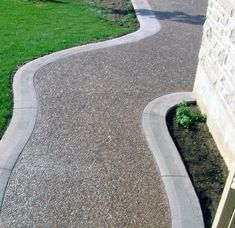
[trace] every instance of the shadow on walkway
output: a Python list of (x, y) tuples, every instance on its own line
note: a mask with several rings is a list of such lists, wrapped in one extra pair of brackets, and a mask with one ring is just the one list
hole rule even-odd
[(143, 9), (139, 9), (138, 11), (137, 9), (137, 15), (148, 16), (148, 17), (152, 15), (153, 13), (157, 18), (159, 20), (169, 20), (181, 23), (185, 23), (197, 25), (203, 25), (205, 21), (206, 17), (203, 15), (191, 15), (184, 12), (178, 11), (174, 11), (170, 12), (166, 11), (155, 11)]

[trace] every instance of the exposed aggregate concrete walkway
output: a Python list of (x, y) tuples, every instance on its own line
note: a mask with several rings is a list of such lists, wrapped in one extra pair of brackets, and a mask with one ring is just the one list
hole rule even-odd
[(30, 139), (18, 160), (10, 179), (5, 195), (1, 216), (4, 227), (160, 227), (168, 227), (170, 222), (167, 201), (162, 182), (152, 155), (144, 138), (141, 127), (141, 115), (146, 104), (156, 96), (179, 91), (191, 91), (195, 74), (203, 21), (207, 0), (151, 0), (149, 2), (156, 14), (162, 27), (160, 32), (154, 36), (135, 43), (78, 54), (50, 64), (38, 71), (35, 79), (36, 89), (39, 100), (39, 110), (36, 126)]

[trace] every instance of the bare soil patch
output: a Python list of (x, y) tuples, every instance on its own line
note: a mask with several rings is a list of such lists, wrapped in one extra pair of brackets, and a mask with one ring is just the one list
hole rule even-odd
[[(184, 162), (189, 175), (194, 186), (200, 202), (203, 214), (205, 225), (206, 228), (210, 228), (212, 224), (222, 193), (226, 180), (228, 173), (227, 167), (223, 160), (211, 135), (206, 124), (207, 123), (195, 123), (192, 127), (188, 128), (183, 127), (178, 125), (176, 121), (176, 108), (175, 108), (169, 112), (167, 116), (167, 123), (169, 131), (173, 139)], [(190, 110), (193, 112), (200, 112), (195, 104), (190, 105)]]
[(131, 27), (135, 29), (139, 29), (139, 24), (135, 14), (135, 12), (132, 5), (131, 0), (82, 0), (89, 3), (93, 6), (93, 9), (99, 12), (105, 18), (109, 21), (113, 22), (116, 24), (122, 25), (126, 27)]

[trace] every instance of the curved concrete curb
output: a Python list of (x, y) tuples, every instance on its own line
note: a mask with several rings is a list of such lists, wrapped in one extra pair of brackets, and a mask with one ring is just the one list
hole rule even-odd
[(14, 99), (13, 117), (8, 128), (0, 142), (0, 207), (1, 209), (5, 190), (9, 177), (18, 157), (24, 148), (31, 135), (36, 121), (38, 108), (37, 101), (37, 96), (35, 91), (33, 78), (37, 71), (44, 66), (48, 64), (67, 57), (80, 53), (123, 44), (135, 42), (155, 34), (160, 30), (160, 25), (158, 22), (147, 1), (137, 0), (131, 0), (140, 23), (140, 29), (135, 32), (119, 38), (72, 48), (43, 57), (30, 62), (20, 68), (15, 74), (13, 83)]
[(171, 217), (171, 228), (203, 228), (204, 226), (203, 218), (199, 202), (193, 186), (176, 147), (168, 131), (166, 123), (166, 113), (177, 104), (183, 100), (189, 102), (196, 101), (191, 93), (175, 93), (167, 95), (158, 98), (149, 103), (144, 110), (142, 117), (142, 124), (146, 139), (158, 165), (168, 198)]

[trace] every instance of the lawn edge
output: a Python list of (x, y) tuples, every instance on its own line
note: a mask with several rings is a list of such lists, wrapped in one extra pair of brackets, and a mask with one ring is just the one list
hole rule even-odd
[(183, 92), (181, 93), (174, 93), (165, 95), (157, 98), (150, 102), (145, 108), (142, 115), (142, 125), (145, 137), (148, 143), (150, 149), (154, 157), (160, 172), (160, 174), (164, 184), (170, 209), (171, 227), (174, 228), (184, 228), (186, 227), (203, 228), (204, 224), (203, 217), (199, 201), (189, 176), (179, 153), (169, 133), (166, 121), (166, 116), (169, 111), (170, 110), (183, 100), (187, 102), (196, 102), (193, 93), (189, 92)]
[(22, 66), (15, 74), (13, 80), (13, 87), (14, 101), (13, 114), (9, 125), (0, 142), (0, 213), (1, 213), (4, 196), (7, 185), (12, 171), (18, 158), (28, 141), (33, 131), (37, 119), (38, 107), (37, 94), (34, 85), (34, 77), (38, 70), (47, 65), (54, 62), (79, 53), (87, 52), (110, 47), (136, 42), (151, 36), (160, 31), (160, 25), (155, 15), (147, 1), (135, 0), (131, 0), (134, 9), (141, 27), (137, 31), (121, 37), (101, 42), (84, 45), (56, 52), (52, 54), (34, 60)]

